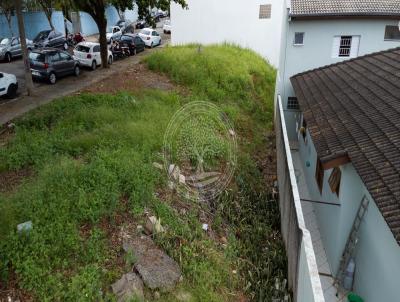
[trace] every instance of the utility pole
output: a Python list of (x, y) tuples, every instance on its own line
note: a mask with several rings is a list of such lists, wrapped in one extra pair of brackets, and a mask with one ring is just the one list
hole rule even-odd
[(28, 95), (31, 96), (33, 95), (33, 84), (31, 72), (30, 67), (30, 62), (29, 62), (27, 46), (26, 41), (26, 36), (25, 32), (23, 16), (22, 15), (22, 5), (21, 0), (15, 0), (16, 8), (16, 13), (18, 21), (19, 35), (20, 37), (21, 47), (23, 58), (25, 73), (25, 83)]

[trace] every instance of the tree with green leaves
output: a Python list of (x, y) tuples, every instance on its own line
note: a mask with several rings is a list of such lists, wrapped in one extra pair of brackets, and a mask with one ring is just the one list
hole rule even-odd
[(106, 34), (107, 22), (105, 14), (105, 10), (109, 5), (113, 5), (119, 10), (124, 11), (127, 9), (133, 9), (134, 1), (138, 7), (139, 15), (142, 18), (151, 19), (149, 8), (156, 7), (163, 9), (169, 7), (170, 3), (173, 2), (180, 4), (182, 7), (186, 7), (187, 5), (185, 0), (135, 0), (137, 1), (129, 0), (68, 0), (72, 5), (74, 9), (83, 11), (91, 15), (98, 27), (99, 31), (99, 39), (101, 51), (102, 67), (108, 67), (107, 50), (107, 41)]
[(11, 20), (15, 10), (15, 1), (13, 0), (1, 0), (0, 3), (0, 12), (3, 13), (7, 21), (11, 35), (11, 36), (15, 36), (14, 35), (12, 28)]

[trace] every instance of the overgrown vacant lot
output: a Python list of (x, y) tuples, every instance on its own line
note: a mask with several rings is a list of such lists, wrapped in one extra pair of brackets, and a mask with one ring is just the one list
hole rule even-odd
[[(159, 294), (146, 288), (145, 293), (146, 300), (175, 301), (271, 301), (273, 297), (283, 297), (285, 289), (276, 289), (276, 283), (284, 281), (286, 268), (285, 255), (279, 232), (279, 213), (276, 202), (271, 198), (271, 187), (274, 180), (274, 149), (272, 127), (272, 109), (275, 72), (264, 60), (250, 51), (227, 45), (198, 48), (194, 45), (185, 47), (170, 47), (146, 57), (144, 64), (154, 72), (165, 73), (179, 88), (167, 90), (128, 88), (135, 80), (127, 74), (125, 80), (128, 92), (94, 94), (88, 93), (63, 98), (29, 113), (16, 121), (14, 130), (6, 132), (0, 140), (0, 180), (13, 176), (13, 181), (0, 190), (0, 300), (8, 295), (34, 301), (115, 301), (110, 286), (125, 272), (131, 270), (135, 260), (123, 251), (119, 236), (121, 227), (131, 228), (134, 233), (150, 214), (160, 218), (165, 231), (153, 236), (156, 243), (181, 266), (183, 278), (172, 292)], [(238, 137), (238, 166), (231, 184), (219, 198), (210, 204), (184, 200), (168, 188), (166, 173), (154, 167), (153, 162), (160, 162), (164, 132), (173, 114), (185, 104), (199, 100), (213, 102), (227, 114), (233, 123)], [(26, 221), (32, 221), (34, 227), (28, 232), (17, 233), (16, 226)], [(211, 226), (207, 233), (202, 228), (204, 222)]]

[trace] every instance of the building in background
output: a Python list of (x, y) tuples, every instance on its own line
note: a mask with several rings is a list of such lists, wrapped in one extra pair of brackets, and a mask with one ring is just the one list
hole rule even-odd
[(171, 22), (172, 26), (171, 43), (174, 45), (193, 43), (210, 44), (222, 43), (226, 42), (236, 44), (242, 47), (252, 49), (265, 58), (274, 66), (278, 68), (279, 62), (282, 16), (285, 10), (284, 0), (200, 0), (187, 0), (188, 9), (183, 9), (177, 4), (171, 4)]

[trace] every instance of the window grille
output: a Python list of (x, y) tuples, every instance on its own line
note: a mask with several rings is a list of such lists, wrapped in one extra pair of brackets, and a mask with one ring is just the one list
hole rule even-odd
[(350, 55), (351, 48), (352, 42), (352, 36), (341, 36), (340, 42), (339, 53), (339, 57), (349, 57)]
[(394, 26), (388, 25), (385, 28), (385, 34), (384, 39), (387, 40), (400, 40), (400, 31), (398, 26)]
[(300, 109), (298, 101), (299, 100), (295, 97), (288, 97), (287, 108), (287, 109), (292, 110), (298, 110)]
[(260, 5), (259, 18), (262, 19), (267, 19), (271, 18), (271, 4), (266, 4), (264, 5)]
[(304, 32), (296, 32), (295, 34), (294, 41), (294, 45), (303, 45), (304, 43)]

